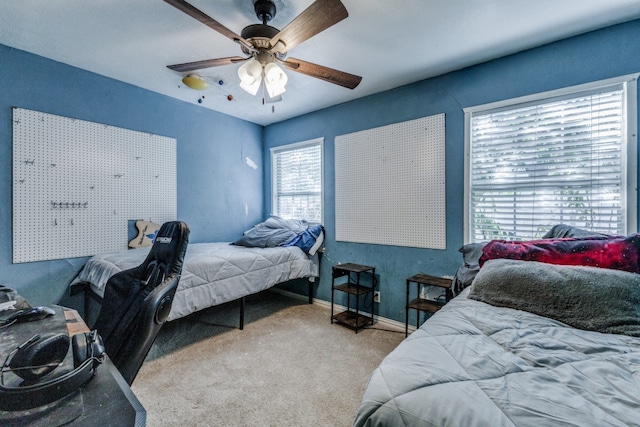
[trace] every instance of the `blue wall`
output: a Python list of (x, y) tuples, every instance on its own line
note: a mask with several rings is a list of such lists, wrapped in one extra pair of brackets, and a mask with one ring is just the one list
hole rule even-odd
[(260, 166), (263, 162), (262, 145), (263, 127), (168, 97), (15, 49), (0, 45), (0, 180), (3, 184), (0, 188), (0, 284), (15, 288), (34, 304), (68, 303), (66, 295), (68, 285), (87, 260), (82, 258), (19, 264), (12, 263), (12, 107), (18, 107), (177, 138), (177, 218), (186, 222), (191, 230), (191, 242), (234, 240), (245, 230), (263, 218), (263, 170), (250, 168), (245, 161), (246, 156)]
[[(191, 242), (233, 240), (244, 230), (263, 219), (271, 210), (269, 148), (320, 137), (325, 137), (325, 200), (326, 252), (321, 262), (322, 276), (316, 287), (316, 297), (330, 301), (331, 265), (340, 262), (355, 262), (376, 266), (383, 299), (375, 313), (399, 321), (404, 321), (405, 277), (421, 272), (437, 275), (452, 275), (462, 259), (457, 251), (463, 242), (463, 108), (640, 71), (640, 20), (594, 32), (313, 113), (263, 128), (259, 126), (62, 64), (0, 45), (0, 182), (4, 183), (0, 188), (0, 283), (16, 288), (35, 304), (65, 303), (66, 287), (87, 259), (81, 258), (12, 265), (11, 144), (11, 107), (19, 107), (173, 137), (178, 141), (178, 217), (188, 223), (192, 231)], [(335, 242), (334, 183), (334, 136), (445, 112), (446, 116), (447, 250), (435, 250)], [(245, 164), (245, 156), (265, 167), (254, 170)]]
[[(271, 147), (325, 136), (324, 215), (327, 235), (325, 256), (322, 260), (320, 281), (315, 296), (325, 300), (331, 300), (331, 265), (340, 262), (352, 262), (375, 266), (380, 279), (381, 302), (375, 312), (381, 316), (403, 322), (405, 314), (405, 278), (419, 272), (435, 275), (453, 275), (462, 261), (458, 249), (463, 243), (463, 221), (464, 119), (463, 108), (623, 75), (640, 71), (640, 21), (633, 21), (562, 41), (344, 104), (266, 127), (265, 134), (264, 157), (268, 160)], [(436, 250), (335, 242), (334, 151), (334, 137), (340, 135), (440, 113), (446, 114), (446, 170), (447, 250)], [(268, 213), (271, 208), (270, 194), (269, 163), (265, 161), (265, 206)]]

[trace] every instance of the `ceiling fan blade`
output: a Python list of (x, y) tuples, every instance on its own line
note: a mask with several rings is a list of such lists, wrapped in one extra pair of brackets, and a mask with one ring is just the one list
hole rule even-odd
[(184, 72), (197, 70), (207, 68), (238, 63), (246, 60), (252, 57), (247, 58), (236, 56), (232, 57), (229, 57), (205, 60), (186, 63), (171, 65), (167, 66), (169, 69), (180, 72)]
[[(284, 53), (308, 39), (348, 17), (348, 12), (340, 0), (317, 0), (292, 21), (270, 40), (271, 51), (276, 51)], [(279, 41), (283, 41), (284, 45), (278, 44)]]
[(247, 47), (253, 50), (253, 46), (246, 40), (234, 32), (218, 22), (190, 4), (183, 0), (164, 0), (164, 1), (197, 20), (218, 32), (226, 37)]
[(312, 63), (293, 58), (290, 58), (285, 61), (277, 61), (284, 65), (287, 69), (294, 71), (335, 84), (351, 89), (353, 89), (358, 86), (362, 79), (362, 77)]

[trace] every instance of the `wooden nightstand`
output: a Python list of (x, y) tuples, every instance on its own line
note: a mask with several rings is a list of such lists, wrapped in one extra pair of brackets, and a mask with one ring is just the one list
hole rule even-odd
[[(452, 283), (452, 279), (433, 276), (422, 274), (417, 274), (406, 279), (406, 305), (405, 336), (408, 336), (409, 313), (409, 309), (413, 309), (417, 310), (416, 328), (418, 328), (420, 323), (420, 312), (434, 313), (437, 311), (452, 298), (452, 293), (451, 289)], [(431, 300), (420, 298), (420, 286), (430, 286), (442, 288), (444, 291), (444, 299)], [(411, 283), (415, 283), (417, 290), (417, 297), (410, 301), (410, 291)]]
[[(372, 307), (370, 318), (359, 313), (360, 296), (365, 296), (370, 293), (373, 294), (377, 280), (375, 276), (375, 267), (350, 263), (345, 263), (332, 266), (332, 284), (331, 307), (331, 322), (335, 321), (354, 330), (357, 333), (359, 329), (374, 322)], [(334, 314), (334, 294), (336, 290), (347, 293), (347, 306), (346, 310), (338, 314)], [(361, 283), (361, 275), (369, 276), (368, 284)], [(347, 282), (336, 284), (336, 278), (345, 277)], [(351, 295), (355, 296), (355, 307), (351, 310)]]

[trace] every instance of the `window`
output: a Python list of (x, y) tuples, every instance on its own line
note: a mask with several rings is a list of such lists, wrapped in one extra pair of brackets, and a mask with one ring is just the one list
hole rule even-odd
[(636, 229), (636, 81), (638, 74), (489, 105), (465, 109), (466, 130), (465, 205), (466, 241), (473, 242), (500, 239), (522, 240), (539, 238), (553, 225), (562, 223), (606, 234), (626, 234)]
[(322, 181), (323, 164), (322, 159), (323, 138), (313, 140), (271, 149), (272, 173), (272, 210), (274, 214), (286, 219), (302, 219), (312, 222), (322, 223)]

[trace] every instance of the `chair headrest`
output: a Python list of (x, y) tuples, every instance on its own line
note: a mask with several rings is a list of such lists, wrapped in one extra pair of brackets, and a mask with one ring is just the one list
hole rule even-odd
[(180, 274), (182, 270), (183, 259), (187, 248), (189, 235), (190, 231), (186, 223), (179, 221), (171, 221), (163, 224), (160, 229), (156, 237), (153, 245), (143, 265), (145, 270), (152, 264), (164, 266), (165, 272), (165, 276), (169, 276), (173, 274)]

